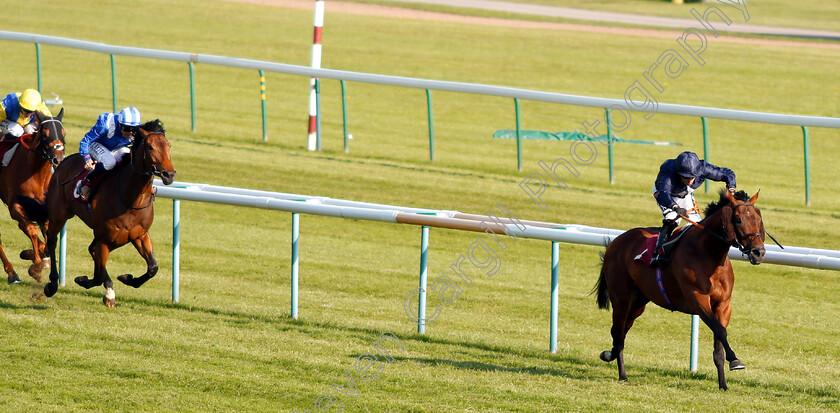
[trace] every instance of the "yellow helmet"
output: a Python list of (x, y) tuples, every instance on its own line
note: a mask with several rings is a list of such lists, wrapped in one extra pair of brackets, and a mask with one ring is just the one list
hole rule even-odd
[(42, 102), (42, 98), (41, 94), (37, 91), (33, 89), (25, 89), (21, 94), (19, 98), (19, 103), (22, 108), (30, 112), (34, 112)]

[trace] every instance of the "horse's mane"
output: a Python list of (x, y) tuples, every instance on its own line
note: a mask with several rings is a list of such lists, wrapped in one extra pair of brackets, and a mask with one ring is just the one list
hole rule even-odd
[[(727, 189), (721, 189), (719, 192), (719, 200), (711, 202), (707, 207), (704, 212), (704, 216), (707, 218), (724, 207), (730, 204), (728, 197), (726, 195)], [(741, 190), (734, 193), (734, 198), (739, 201), (748, 202), (750, 197), (745, 191)]]
[(163, 124), (159, 119), (155, 119), (155, 120), (147, 122), (141, 126), (142, 129), (150, 133), (156, 133), (165, 134), (165, 130)]

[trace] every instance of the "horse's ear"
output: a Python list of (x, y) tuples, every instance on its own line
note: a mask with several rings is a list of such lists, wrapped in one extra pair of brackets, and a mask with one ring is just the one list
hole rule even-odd
[(728, 240), (732, 240), (736, 239), (736, 235), (732, 223), (732, 215), (734, 210), (731, 206), (727, 206), (721, 209), (724, 238)]
[(145, 130), (141, 128), (137, 129), (139, 130), (141, 137), (141, 138), (145, 138), (149, 136), (150, 133)]
[(45, 118), (45, 117), (41, 112), (36, 110), (35, 113), (35, 115), (39, 123), (42, 123)]
[(59, 121), (62, 121), (64, 113), (64, 108), (62, 107), (59, 113), (56, 117)]
[(755, 205), (758, 198), (759, 197), (760, 189), (756, 192), (756, 194), (752, 196), (749, 200), (749, 203)]
[(737, 201), (734, 196), (732, 192), (726, 189), (725, 194), (730, 203), (734, 205), (735, 203), (736, 205)]

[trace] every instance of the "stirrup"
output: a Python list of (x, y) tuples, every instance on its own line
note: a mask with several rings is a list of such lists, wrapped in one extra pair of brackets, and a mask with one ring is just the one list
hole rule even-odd
[(653, 268), (661, 267), (660, 268), (666, 267), (670, 262), (670, 259), (667, 257), (662, 255), (656, 254), (652, 257), (650, 265)]
[(85, 202), (88, 202), (87, 195), (86, 197), (83, 188), (87, 186), (88, 185), (84, 185), (84, 180), (79, 180), (81, 181), (78, 181), (76, 186), (74, 189), (74, 197), (81, 200)]

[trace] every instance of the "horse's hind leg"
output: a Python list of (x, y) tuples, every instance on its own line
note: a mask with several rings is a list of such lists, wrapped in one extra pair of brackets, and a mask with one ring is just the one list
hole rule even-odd
[(7, 280), (8, 284), (20, 283), (22, 281), (16, 273), (12, 265), (8, 259), (2, 246), (2, 242), (0, 239), (0, 260), (2, 260), (3, 265), (4, 269), (7, 274)]
[(132, 243), (139, 253), (144, 259), (147, 265), (147, 271), (141, 276), (136, 278), (131, 274), (125, 274), (118, 276), (118, 280), (127, 285), (137, 288), (156, 275), (158, 269), (158, 265), (155, 260), (150, 236), (148, 232), (146, 232), (139, 238), (132, 240)]
[(633, 297), (628, 300), (626, 298), (619, 303), (617, 299), (613, 304), (613, 326), (611, 330), (611, 334), (613, 338), (613, 348), (609, 351), (604, 351), (601, 355), (602, 360), (607, 361), (617, 360), (617, 364), (619, 375), (619, 380), (623, 381), (627, 380), (626, 372), (624, 363), (623, 350), (627, 334), (637, 318), (644, 312), (648, 300), (639, 292), (634, 287), (630, 294)]

